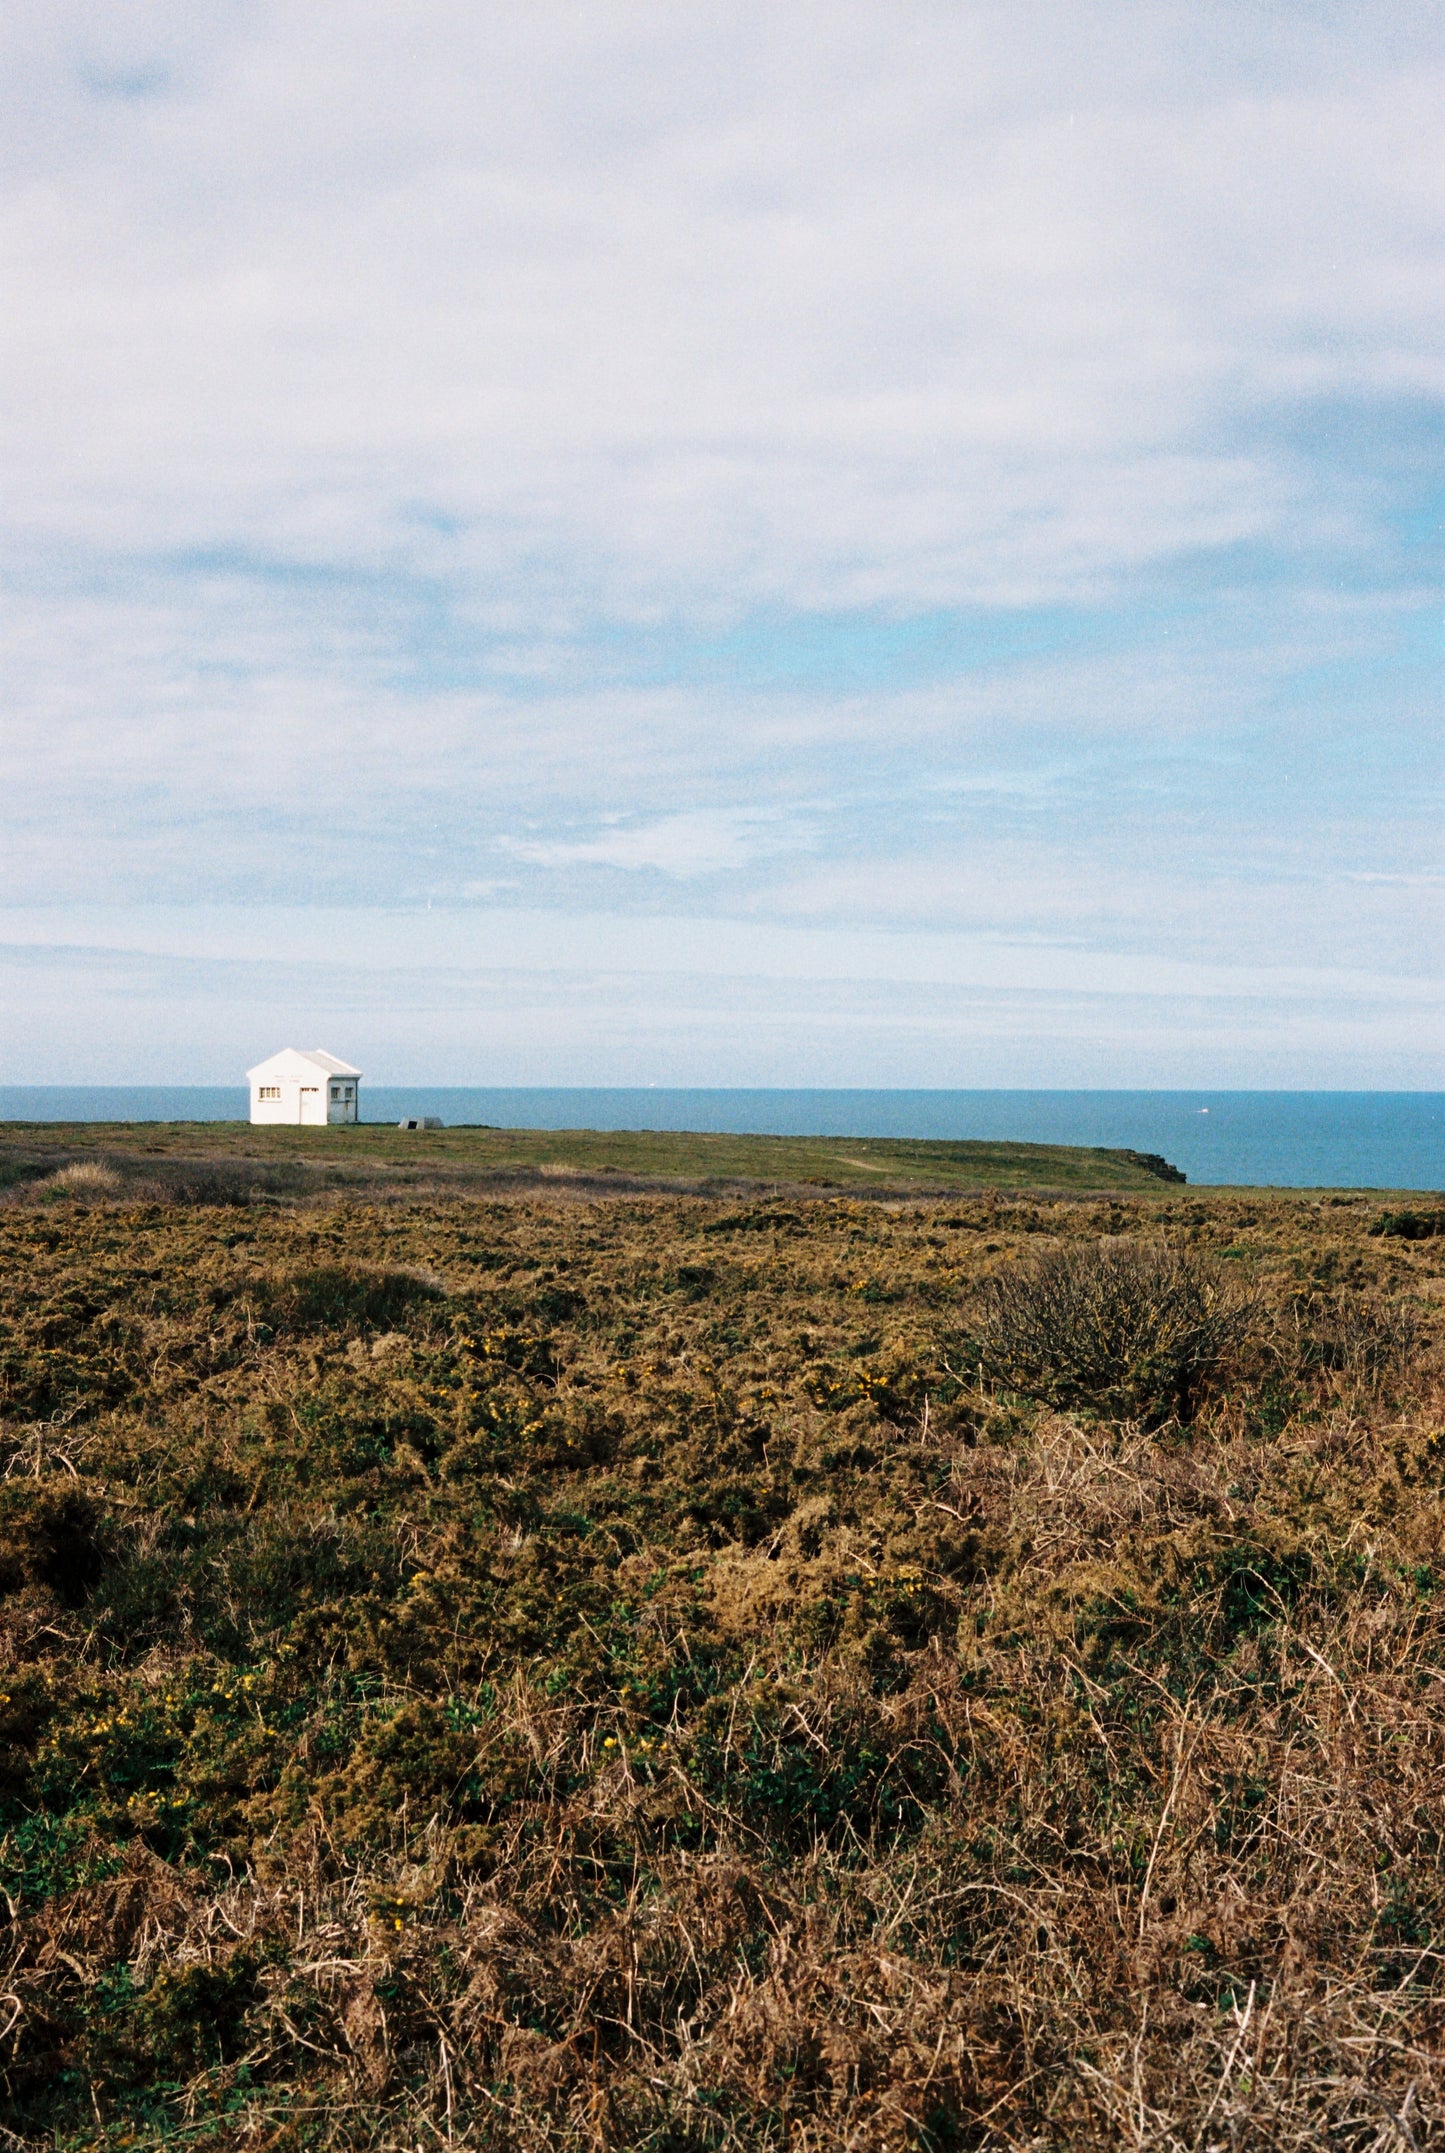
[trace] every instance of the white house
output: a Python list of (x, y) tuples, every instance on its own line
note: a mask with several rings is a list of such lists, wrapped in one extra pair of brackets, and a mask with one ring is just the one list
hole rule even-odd
[(358, 1096), (361, 1072), (321, 1049), (305, 1051), (287, 1048), (246, 1072), (250, 1086), (250, 1121), (254, 1124), (298, 1124), (308, 1126), (355, 1123), (359, 1118)]

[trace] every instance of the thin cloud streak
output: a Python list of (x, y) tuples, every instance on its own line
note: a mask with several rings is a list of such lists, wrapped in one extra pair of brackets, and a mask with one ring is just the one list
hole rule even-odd
[(461, 964), (475, 970), (572, 971), (583, 965), (598, 971), (756, 979), (802, 979), (981, 987), (1005, 991), (1058, 990), (1079, 994), (1245, 999), (1341, 999), (1431, 1005), (1440, 997), (1440, 974), (1391, 976), (1336, 965), (1224, 966), (1025, 939), (801, 927), (735, 919), (554, 913), (478, 906), (467, 910), (380, 912), (238, 908), (109, 908), (103, 913), (42, 908), (0, 912), (0, 939), (9, 947), (87, 949), (145, 956), (240, 962), (261, 951), (277, 959), (355, 966), (362, 955), (374, 967), (438, 969)]
[[(169, 1081), (179, 1067), (195, 1082), (233, 1082), (254, 1039), (345, 1033), (349, 1053), (379, 1082), (532, 1083), (540, 1054), (556, 1083), (895, 1085), (902, 1066), (923, 1086), (1109, 1086), (1122, 1059), (1145, 1085), (1300, 1086), (1302, 1079), (1357, 1089), (1362, 1077), (1402, 1089), (1420, 1085), (1442, 1042), (1418, 1000), (1319, 998), (1307, 979), (1302, 997), (1128, 993), (1116, 977), (1103, 993), (1043, 987), (969, 985), (926, 978), (866, 980), (798, 975), (796, 950), (762, 974), (667, 969), (667, 951), (654, 937), (655, 970), (630, 970), (627, 923), (602, 923), (611, 963), (583, 938), (569, 967), (555, 941), (547, 968), (489, 967), (438, 963), (425, 915), (398, 922), (388, 949), (361, 951), (375, 921), (350, 921), (351, 956), (341, 936), (323, 953), (316, 940), (278, 956), (247, 922), (240, 954), (0, 944), (0, 995), (20, 1021), (0, 1039), (0, 1083), (94, 1080), (97, 1040), (111, 1081)], [(29, 1042), (46, 1040), (46, 1064), (37, 1073)], [(679, 944), (669, 953), (683, 964), (692, 951)]]

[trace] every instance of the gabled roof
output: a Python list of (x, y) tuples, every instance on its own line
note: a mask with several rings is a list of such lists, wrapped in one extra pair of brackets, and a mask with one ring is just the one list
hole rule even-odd
[(305, 1050), (304, 1058), (322, 1066), (330, 1075), (359, 1078), (363, 1072), (321, 1049)]
[(247, 1079), (252, 1082), (281, 1078), (304, 1081), (318, 1076), (360, 1078), (362, 1072), (322, 1049), (300, 1050), (288, 1047), (247, 1071)]

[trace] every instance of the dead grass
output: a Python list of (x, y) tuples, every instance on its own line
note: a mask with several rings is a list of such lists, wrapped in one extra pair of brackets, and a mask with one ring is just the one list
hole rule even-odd
[(78, 1160), (62, 1167), (45, 1178), (38, 1186), (37, 1193), (45, 1197), (84, 1199), (114, 1197), (123, 1187), (121, 1176), (113, 1169), (98, 1160)]
[(6, 1958), (0, 1980), (1, 2121), (16, 2143), (567, 2149), (1041, 2149), (1425, 2148), (1445, 2135), (1441, 1843), (1445, 1812), (1445, 1406), (1437, 1350), (1439, 1241), (1369, 1236), (1370, 1213), (1196, 1199), (1174, 1219), (1175, 1245), (1237, 1272), (1253, 1327), (1188, 1426), (1118, 1418), (1101, 1388), (1065, 1413), (977, 1384), (969, 1348), (992, 1293), (1051, 1246), (1086, 1252), (1138, 1225), (1125, 1206), (505, 1205), (264, 1212), (9, 1211), (0, 1222), (0, 1810)]

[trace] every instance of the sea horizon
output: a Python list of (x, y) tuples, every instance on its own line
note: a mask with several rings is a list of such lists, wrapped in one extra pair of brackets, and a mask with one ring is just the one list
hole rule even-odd
[[(435, 1114), (450, 1126), (687, 1130), (746, 1134), (1005, 1141), (1092, 1145), (1160, 1154), (1200, 1185), (1440, 1190), (1445, 1183), (1445, 1093), (1426, 1091), (1119, 1089), (973, 1089), (860, 1087), (484, 1086), (394, 1085), (362, 1081), (362, 1122), (381, 1126), (409, 1115)], [(246, 1086), (0, 1086), (0, 1121), (46, 1123), (247, 1120)]]

